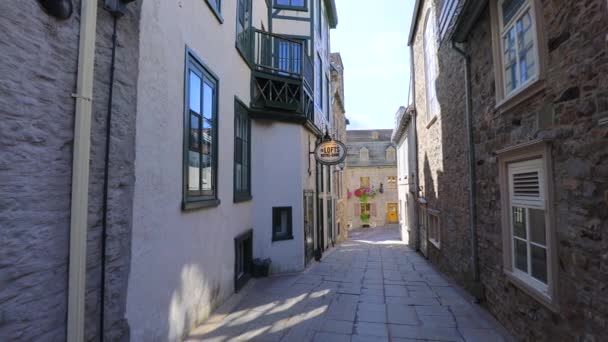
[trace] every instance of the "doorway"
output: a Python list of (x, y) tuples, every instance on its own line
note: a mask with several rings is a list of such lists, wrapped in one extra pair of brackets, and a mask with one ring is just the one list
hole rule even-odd
[(398, 223), (398, 204), (396, 203), (387, 203), (387, 223)]

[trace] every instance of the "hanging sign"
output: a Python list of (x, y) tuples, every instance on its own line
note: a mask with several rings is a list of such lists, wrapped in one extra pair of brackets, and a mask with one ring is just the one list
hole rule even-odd
[(315, 159), (320, 163), (326, 165), (336, 165), (341, 163), (345, 160), (347, 152), (347, 148), (342, 142), (334, 140), (329, 140), (321, 143), (316, 147), (315, 152)]

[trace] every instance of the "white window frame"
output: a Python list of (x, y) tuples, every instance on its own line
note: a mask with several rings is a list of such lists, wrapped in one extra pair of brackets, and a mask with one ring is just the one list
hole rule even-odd
[(503, 28), (502, 4), (504, 0), (492, 0), (490, 4), (492, 35), (492, 41), (495, 79), (496, 93), (496, 109), (508, 110), (519, 104), (525, 100), (539, 93), (545, 86), (544, 80), (546, 71), (547, 57), (547, 50), (543, 30), (542, 5), (539, 4), (539, 0), (527, 0), (508, 23), (510, 28), (525, 11), (529, 9), (532, 23), (532, 33), (534, 41), (533, 53), (536, 65), (536, 72), (534, 76), (529, 79), (524, 83), (520, 83), (517, 88), (511, 91), (506, 91), (506, 80), (504, 66), (504, 45), (503, 34), (508, 31)]
[[(396, 161), (396, 150), (395, 148), (391, 146), (392, 147), (387, 148), (385, 152), (385, 154), (386, 160), (391, 162)], [(389, 158), (389, 156), (392, 156), (392, 158)]]
[(439, 115), (440, 113), (440, 106), (437, 98), (436, 85), (436, 80), (438, 73), (437, 48), (437, 34), (435, 16), (433, 11), (430, 8), (427, 12), (425, 21), (423, 38), (424, 50), (425, 71), (426, 91), (426, 115), (427, 127), (430, 127)]
[(436, 210), (431, 209), (427, 209), (426, 213), (427, 217), (426, 221), (428, 241), (437, 248), (440, 249), (441, 247), (441, 235), (440, 212)]
[(369, 161), (369, 151), (366, 147), (362, 147), (359, 151), (359, 159), (362, 161)]
[[(503, 249), (503, 265), (506, 278), (511, 283), (541, 303), (554, 312), (559, 312), (559, 307), (556, 299), (558, 291), (557, 272), (557, 250), (553, 200), (551, 147), (550, 143), (542, 140), (536, 140), (530, 142), (511, 147), (497, 152), (499, 160), (499, 180), (501, 196), (501, 206)], [(519, 270), (515, 267), (514, 238), (512, 212), (513, 203), (518, 207), (545, 210), (547, 266), (547, 284), (534, 278), (530, 274)], [(516, 168), (523, 170), (539, 170), (539, 191), (541, 195), (535, 200), (512, 196), (513, 188), (511, 177)], [(530, 232), (527, 224), (527, 239), (530, 239)], [(528, 263), (528, 272), (532, 271)], [(528, 253), (530, 253), (530, 245), (528, 245)]]

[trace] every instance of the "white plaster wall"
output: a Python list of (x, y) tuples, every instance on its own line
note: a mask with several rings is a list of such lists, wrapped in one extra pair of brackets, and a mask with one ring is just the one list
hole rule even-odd
[[(303, 182), (302, 174), (307, 171), (308, 165), (304, 164), (308, 146), (303, 143), (303, 136), (307, 133), (302, 125), (261, 120), (255, 120), (252, 124), (252, 179), (254, 203), (254, 257), (271, 258), (272, 262), (271, 273), (280, 273), (300, 271), (304, 268), (303, 200)], [(272, 207), (292, 207), (293, 240), (272, 242)]]
[(416, 225), (414, 213), (416, 204), (415, 199), (412, 192), (414, 192), (416, 187), (415, 182), (415, 159), (416, 155), (415, 138), (415, 130), (411, 121), (406, 133), (397, 144), (398, 166), (398, 193), (400, 216), (400, 227), (402, 240), (408, 243), (412, 246), (415, 242), (414, 230)]
[[(233, 292), (234, 260), (234, 237), (253, 227), (252, 203), (233, 204), (233, 131), (235, 94), (245, 103), (249, 103), (250, 85), (250, 71), (235, 49), (235, 31), (236, 1), (223, 1), (224, 25), (220, 24), (204, 1), (185, 0), (181, 1), (145, 0), (142, 5), (136, 150), (136, 177), (134, 201), (132, 254), (127, 303), (127, 315), (133, 341), (177, 341)], [(221, 203), (219, 207), (186, 212), (181, 211), (182, 191), (182, 158), (184, 94), (184, 65), (187, 44), (219, 78), (219, 147), (218, 186)], [(253, 6), (258, 6), (264, 2), (257, 0)]]

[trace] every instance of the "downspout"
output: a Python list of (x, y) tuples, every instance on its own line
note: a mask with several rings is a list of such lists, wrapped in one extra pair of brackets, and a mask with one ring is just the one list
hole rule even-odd
[(480, 279), (478, 248), (476, 218), (477, 220), (477, 202), (476, 183), (475, 160), (475, 155), (473, 133), (472, 108), (470, 64), (471, 62), (470, 55), (462, 49), (458, 47), (456, 43), (452, 40), (452, 48), (463, 57), (465, 77), (465, 119), (467, 127), (467, 131), (469, 171), (469, 180), (470, 186), (469, 199), (470, 213), (469, 217), (470, 221), (470, 244), (473, 267), (473, 275), (474, 281), (472, 291), (478, 301), (482, 298), (482, 293)]
[(104, 170), (102, 216), (101, 258), (100, 293), (100, 307), (99, 322), (100, 330), (99, 332), (101, 341), (104, 341), (105, 323), (106, 283), (106, 262), (107, 256), (108, 222), (109, 181), (110, 152), (111, 144), (111, 135), (113, 95), (117, 39), (117, 31), (118, 15), (114, 14), (113, 19), (112, 50), (111, 55), (109, 90), (106, 121), (106, 126)]
[[(416, 233), (415, 250), (420, 251), (421, 240), (420, 235), (419, 214), (418, 210), (419, 178), (419, 167), (418, 145), (417, 122), (417, 111), (415, 110), (412, 118), (412, 122), (414, 134), (414, 141), (415, 161), (414, 170), (415, 174), (413, 178), (415, 192), (413, 193), (414, 201), (414, 217), (413, 219)], [(410, 84), (411, 102), (415, 105), (416, 94), (415, 83), (414, 54), (414, 49), (412, 44), (410, 44), (410, 64), (411, 86)]]
[(73, 156), (71, 201), (70, 222), (69, 278), (68, 286), (67, 342), (84, 342), (85, 292), (88, 196), (90, 148), (91, 141), (91, 122), (93, 87), (97, 10), (97, 1), (81, 1), (81, 8), (78, 67), (77, 74), (77, 92), (72, 95), (75, 99), (75, 114)]

